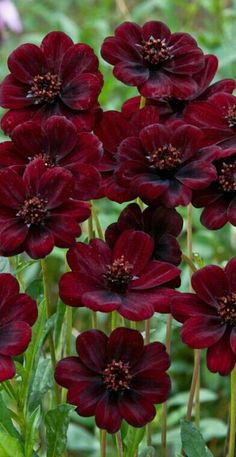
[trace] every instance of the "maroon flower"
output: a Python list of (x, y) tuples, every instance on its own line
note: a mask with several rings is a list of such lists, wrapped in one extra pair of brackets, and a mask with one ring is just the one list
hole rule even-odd
[(21, 45), (12, 52), (8, 60), (8, 65), (10, 73), (3, 81), (0, 88), (0, 106), (14, 110), (6, 113), (2, 121), (2, 129), (9, 134), (16, 125), (31, 119), (41, 122), (53, 115), (60, 115), (68, 117), (76, 126), (80, 130), (89, 130), (93, 128), (95, 114), (98, 106), (97, 99), (102, 87), (102, 76), (98, 69), (98, 60), (93, 51), (88, 45), (81, 43), (76, 45), (64, 32), (50, 32), (43, 40), (40, 47), (29, 43)]
[(100, 183), (100, 174), (95, 167), (97, 166), (102, 156), (102, 145), (96, 136), (89, 132), (77, 133), (77, 130), (73, 123), (61, 116), (53, 116), (46, 121), (43, 128), (35, 122), (29, 121), (18, 126), (12, 131), (12, 142), (7, 141), (0, 144), (0, 167), (10, 166), (18, 170), (23, 172), (28, 163), (36, 158), (41, 158), (44, 162), (45, 166), (50, 169), (58, 166), (69, 170), (75, 178), (75, 186), (73, 196), (75, 199), (87, 200), (95, 197)]
[(175, 318), (179, 321), (184, 323), (181, 331), (181, 335), (183, 342), (195, 349), (207, 348), (207, 365), (209, 370), (213, 372), (218, 372), (222, 375), (228, 375), (234, 367), (236, 360), (236, 277), (235, 273), (236, 269), (236, 257), (229, 261), (224, 269), (214, 265), (207, 266), (194, 273), (192, 277), (192, 286), (197, 294), (187, 293), (181, 293), (173, 299), (172, 312)]
[(45, 256), (50, 253), (54, 246), (69, 247), (75, 243), (75, 237), (81, 234), (81, 230), (78, 223), (88, 218), (90, 214), (88, 203), (72, 199), (74, 184), (74, 179), (70, 172), (59, 167), (47, 169), (42, 159), (38, 159), (31, 162), (26, 168), (22, 177), (9, 167), (0, 171), (0, 222), (1, 226), (0, 237), (0, 249), (1, 255), (8, 256), (13, 255), (26, 251), (30, 257), (37, 259)]
[(76, 346), (79, 357), (68, 357), (60, 361), (57, 365), (55, 373), (55, 378), (58, 383), (68, 389), (68, 402), (77, 406), (76, 410), (82, 417), (95, 416), (97, 426), (111, 433), (116, 433), (120, 429), (122, 418), (135, 427), (142, 427), (152, 420), (156, 414), (154, 404), (165, 402), (169, 394), (171, 384), (170, 379), (166, 372), (170, 365), (169, 357), (163, 344), (156, 342), (144, 346), (143, 336), (136, 330), (121, 328), (116, 328), (109, 337), (99, 330), (89, 330), (82, 333), (77, 337)]
[(195, 102), (189, 105), (185, 112), (185, 121), (197, 126), (203, 130), (205, 134), (209, 144), (221, 144), (222, 147), (236, 146), (236, 97), (231, 94), (223, 92), (213, 94), (207, 101)]
[(96, 311), (109, 312), (116, 309), (124, 318), (136, 321), (146, 319), (152, 316), (154, 311), (169, 312), (170, 297), (174, 294), (174, 290), (169, 288), (172, 280), (179, 277), (179, 269), (169, 263), (151, 260), (154, 244), (152, 238), (144, 232), (128, 230), (123, 232), (116, 242), (112, 250), (106, 242), (99, 239), (92, 239), (88, 245), (81, 243), (70, 249), (67, 255), (68, 264), (73, 271), (64, 274), (60, 280), (59, 289), (61, 298), (69, 306), (85, 306)]
[(104, 112), (101, 120), (97, 125), (95, 129), (96, 134), (103, 144), (104, 150), (104, 155), (99, 168), (101, 170), (103, 181), (100, 189), (100, 193), (103, 197), (105, 195), (110, 199), (120, 203), (126, 201), (133, 200), (136, 196), (132, 191), (117, 183), (114, 178), (114, 174), (117, 168), (117, 153), (120, 143), (126, 138), (130, 136), (137, 135), (142, 128), (146, 126), (159, 121), (159, 114), (154, 107), (147, 107), (132, 114), (132, 115), (128, 121), (119, 111), (110, 111)]
[(10, 379), (15, 376), (15, 366), (12, 357), (22, 354), (27, 348), (31, 339), (31, 327), (37, 319), (37, 306), (35, 301), (29, 296), (25, 294), (19, 293), (19, 285), (16, 279), (11, 274), (1, 273), (0, 276), (0, 382)]
[(176, 238), (181, 233), (183, 222), (182, 217), (173, 209), (162, 207), (148, 207), (142, 212), (139, 206), (135, 203), (130, 203), (121, 213), (117, 222), (112, 224), (106, 229), (105, 236), (107, 242), (109, 246), (113, 247), (117, 239), (123, 231), (128, 229), (141, 230), (151, 235), (154, 241), (154, 247), (153, 258), (158, 260), (165, 261), (178, 265), (181, 261), (181, 251)]
[(197, 84), (194, 79), (194, 75), (204, 68), (204, 56), (193, 37), (186, 33), (176, 33), (172, 34), (168, 28), (164, 23), (157, 21), (148, 21), (141, 28), (137, 23), (125, 22), (115, 29), (115, 37), (110, 37), (106, 38), (102, 46), (101, 53), (103, 58), (114, 66), (114, 76), (126, 84), (138, 87), (140, 93), (145, 97), (175, 97), (180, 99), (184, 99), (197, 91)]
[[(210, 186), (201, 191), (197, 191), (193, 193), (193, 203), (195, 207), (205, 207), (201, 215), (201, 223), (210, 230), (218, 229), (222, 227), (228, 222), (229, 222), (236, 227), (236, 148), (235, 148), (224, 149), (218, 148), (218, 153), (216, 153), (217, 149), (215, 147), (214, 156), (214, 160), (213, 164), (215, 165), (217, 172), (217, 180), (210, 184)], [(212, 161), (212, 155), (209, 151), (204, 154), (206, 160)]]
[(121, 143), (118, 152), (118, 157), (120, 164), (117, 170), (116, 175), (117, 180), (124, 186), (131, 188), (134, 193), (149, 204), (160, 204), (169, 207), (175, 207), (179, 205), (185, 206), (191, 201), (192, 195), (192, 190), (204, 188), (212, 181), (216, 178), (216, 170), (212, 164), (204, 160), (203, 156), (199, 157), (199, 150), (204, 144), (202, 132), (196, 127), (182, 123), (182, 121), (174, 121), (168, 125), (154, 124), (145, 128), (140, 132), (139, 137), (132, 137), (125, 140)]
[[(146, 98), (146, 106), (155, 106), (160, 116), (160, 121), (165, 122), (168, 120), (176, 118), (180, 118), (184, 115), (185, 109), (193, 100), (206, 100), (215, 93), (222, 92), (232, 93), (236, 85), (234, 80), (230, 79), (224, 79), (208, 86), (214, 77), (217, 70), (218, 62), (216, 56), (212, 55), (206, 55), (204, 58), (204, 68), (192, 76), (197, 84), (197, 87), (194, 93), (190, 95), (185, 99), (180, 99), (173, 97), (166, 97), (165, 99), (157, 100), (159, 99)], [(122, 107), (122, 114), (129, 119), (131, 115), (139, 109), (141, 97), (137, 96), (126, 101)]]

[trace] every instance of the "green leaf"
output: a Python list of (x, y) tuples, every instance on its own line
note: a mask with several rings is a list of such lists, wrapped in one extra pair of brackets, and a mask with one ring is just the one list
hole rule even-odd
[(181, 420), (181, 432), (182, 446), (184, 451), (188, 457), (213, 457), (213, 455), (210, 451), (205, 444), (202, 436), (199, 430), (190, 422), (186, 420)]
[(155, 449), (151, 446), (147, 446), (149, 447), (144, 448), (139, 455), (139, 457), (155, 457)]
[(6, 257), (0, 257), (0, 273), (9, 273), (11, 269), (10, 270), (10, 266), (9, 259)]
[(29, 399), (29, 408), (32, 412), (41, 402), (44, 394), (53, 387), (53, 372), (50, 357), (45, 358), (41, 358), (38, 363), (36, 367), (34, 378), (31, 388)]
[(38, 427), (40, 416), (40, 406), (38, 406), (32, 414), (29, 419), (27, 423), (26, 433), (25, 438), (25, 443), (24, 447), (25, 457), (31, 457), (33, 452), (34, 443), (35, 443), (36, 434), (38, 431)]
[(66, 447), (67, 439), (67, 431), (69, 423), (69, 414), (73, 407), (65, 404), (66, 405), (60, 405), (53, 410), (48, 411), (45, 417), (46, 430), (47, 452), (47, 457), (58, 457), (62, 455)]
[(11, 418), (11, 414), (10, 410), (6, 407), (5, 402), (4, 403), (1, 393), (0, 396), (0, 431), (2, 431), (8, 433), (12, 436), (16, 438), (20, 437), (17, 431), (13, 425)]
[(125, 457), (133, 457), (138, 448), (139, 444), (142, 440), (144, 436), (145, 432), (145, 428), (137, 428), (130, 426), (128, 428), (127, 434), (124, 440), (125, 451), (124, 456)]
[(1, 430), (0, 431), (0, 453), (1, 457), (24, 457), (24, 453), (23, 453), (21, 445), (17, 438), (16, 438), (12, 436), (8, 433)]

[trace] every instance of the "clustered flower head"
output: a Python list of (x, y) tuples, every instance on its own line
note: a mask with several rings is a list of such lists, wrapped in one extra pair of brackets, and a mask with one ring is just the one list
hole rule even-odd
[[(217, 266), (207, 266), (194, 274), (192, 279), (193, 293), (179, 293), (181, 251), (177, 238), (181, 233), (183, 222), (176, 208), (190, 204), (202, 208), (201, 223), (210, 229), (217, 229), (229, 222), (236, 227), (236, 97), (232, 94), (236, 81), (227, 79), (211, 84), (217, 70), (217, 58), (213, 55), (205, 55), (191, 35), (182, 32), (174, 33), (161, 21), (150, 21), (141, 26), (132, 22), (125, 22), (116, 28), (114, 37), (105, 38), (101, 51), (102, 57), (113, 66), (114, 76), (125, 84), (138, 87), (139, 95), (124, 102), (121, 111), (103, 111), (97, 100), (104, 82), (98, 67), (98, 58), (86, 43), (75, 44), (64, 32), (49, 32), (39, 46), (27, 43), (16, 48), (8, 58), (9, 73), (0, 85), (0, 106), (9, 110), (2, 117), (1, 127), (11, 138), (0, 144), (0, 256), (11, 256), (24, 252), (34, 259), (45, 258), (55, 247), (68, 248), (67, 259), (70, 270), (63, 274), (59, 283), (60, 298), (67, 305), (106, 313), (117, 312), (123, 320), (141, 321), (151, 318), (155, 312), (170, 313), (183, 324), (181, 335), (184, 342), (194, 348), (207, 348), (207, 363), (209, 370), (225, 375), (230, 373), (236, 363), (236, 311), (235, 258), (223, 269)], [(58, 362), (55, 374), (56, 381), (68, 390), (68, 402), (76, 406), (76, 411), (83, 416), (94, 416), (99, 427), (113, 433), (119, 430), (123, 419), (135, 427), (142, 427), (155, 417), (155, 404), (165, 402), (170, 392), (170, 379), (166, 372), (171, 364), (164, 345), (158, 342), (144, 344), (141, 332), (123, 327), (113, 329), (109, 337), (99, 330), (88, 330), (80, 334), (76, 341), (77, 356), (69, 356)], [(20, 293), (17, 282), (10, 274), (0, 276), (0, 381), (11, 378), (15, 372), (11, 357), (24, 352), (30, 340), (31, 328), (37, 316), (35, 301)], [(105, 240), (95, 237), (85, 242), (77, 240), (81, 233), (80, 224), (92, 215), (89, 200), (104, 197), (119, 203), (130, 202), (122, 211), (117, 221), (106, 227)]]

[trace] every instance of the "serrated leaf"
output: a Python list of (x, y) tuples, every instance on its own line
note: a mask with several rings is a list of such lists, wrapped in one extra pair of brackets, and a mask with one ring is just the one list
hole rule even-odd
[(57, 457), (62, 455), (66, 447), (67, 439), (67, 431), (69, 423), (69, 414), (73, 407), (65, 404), (66, 405), (60, 405), (53, 410), (48, 411), (45, 417), (46, 430), (47, 452), (47, 457)]
[(181, 434), (182, 446), (184, 451), (188, 457), (213, 457), (213, 455), (207, 447), (199, 430), (190, 422), (186, 420), (181, 420)]
[(0, 453), (1, 457), (24, 457), (24, 453), (23, 453), (21, 444), (18, 439), (12, 436), (8, 433), (4, 431), (0, 430)]
[(144, 436), (145, 432), (145, 428), (137, 428), (130, 426), (129, 425), (128, 430), (126, 436), (124, 440), (125, 450), (124, 456), (127, 457), (133, 457), (138, 448), (138, 447)]

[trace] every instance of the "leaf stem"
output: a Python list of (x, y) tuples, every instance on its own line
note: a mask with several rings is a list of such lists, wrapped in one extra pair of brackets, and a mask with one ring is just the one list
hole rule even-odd
[(117, 456), (120, 457), (124, 457), (123, 445), (122, 440), (121, 433), (119, 430), (116, 434), (116, 438), (117, 452)]
[(235, 457), (235, 447), (236, 427), (236, 364), (235, 366), (231, 373), (231, 391), (230, 412), (230, 425), (229, 444), (229, 452), (228, 457)]
[(100, 432), (100, 457), (106, 457), (106, 430), (101, 429)]

